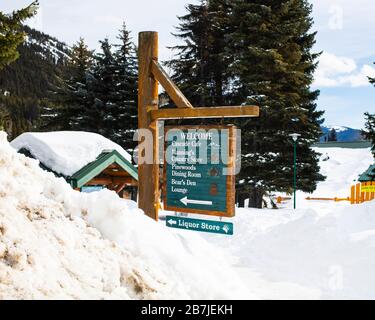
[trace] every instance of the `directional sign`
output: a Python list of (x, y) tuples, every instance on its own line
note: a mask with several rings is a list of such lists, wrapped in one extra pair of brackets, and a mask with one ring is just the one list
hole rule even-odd
[(165, 133), (165, 151), (163, 196), (164, 210), (230, 217), (234, 216), (235, 183), (234, 178), (235, 126), (180, 126), (178, 127), (167, 127)]
[(229, 222), (224, 222), (208, 220), (195, 219), (182, 217), (170, 216), (166, 216), (166, 225), (169, 227), (181, 229), (192, 230), (213, 233), (217, 233), (227, 235), (233, 235), (233, 224)]

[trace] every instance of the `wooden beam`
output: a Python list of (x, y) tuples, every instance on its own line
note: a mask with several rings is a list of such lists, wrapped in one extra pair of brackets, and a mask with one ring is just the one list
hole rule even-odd
[(186, 97), (183, 94), (180, 90), (174, 83), (172, 80), (158, 62), (154, 60), (152, 60), (151, 65), (151, 71), (154, 76), (160, 83), (170, 97), (179, 109), (180, 108), (193, 108), (193, 107)]
[(150, 110), (149, 115), (150, 121), (177, 119), (207, 118), (218, 118), (241, 117), (259, 117), (259, 106), (234, 106), (232, 107), (208, 107), (188, 109), (187, 108), (183, 109), (168, 109)]
[[(159, 167), (158, 163), (159, 153), (159, 133), (157, 121), (150, 121), (148, 114), (149, 111), (158, 111), (158, 83), (152, 75), (151, 69), (152, 61), (157, 61), (158, 57), (158, 36), (157, 32), (141, 32), (139, 35), (138, 70), (139, 68), (138, 89), (138, 129), (147, 129), (151, 131), (153, 138), (153, 163), (138, 163), (139, 198), (138, 205), (150, 218), (158, 220), (159, 190)], [(140, 146), (138, 151), (140, 155), (146, 151)]]
[(131, 177), (97, 177), (88, 182), (86, 185), (105, 185), (107, 186), (111, 184), (119, 184), (124, 183), (128, 185), (136, 185), (137, 183), (137, 181)]
[(125, 185), (127, 184), (123, 183), (119, 185), (118, 185), (114, 191), (118, 194), (119, 193), (127, 186)]

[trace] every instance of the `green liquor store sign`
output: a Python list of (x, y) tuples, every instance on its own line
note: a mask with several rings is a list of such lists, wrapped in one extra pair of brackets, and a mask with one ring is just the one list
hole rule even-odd
[(179, 126), (177, 127), (165, 127), (165, 153), (163, 178), (163, 195), (164, 209), (170, 211), (184, 212), (226, 217), (233, 217), (235, 213), (235, 177), (234, 173), (235, 159), (235, 126)]

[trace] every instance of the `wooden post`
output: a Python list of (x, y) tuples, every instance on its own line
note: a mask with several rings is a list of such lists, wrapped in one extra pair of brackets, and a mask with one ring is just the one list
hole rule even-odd
[(157, 121), (151, 121), (148, 116), (148, 111), (154, 110), (158, 110), (158, 83), (152, 75), (151, 71), (152, 61), (157, 62), (158, 56), (158, 36), (157, 32), (141, 32), (139, 35), (139, 62), (138, 97), (138, 128), (151, 130), (153, 137), (153, 164), (139, 164), (138, 168), (139, 186), (139, 197), (138, 206), (150, 217), (156, 220), (158, 219), (159, 189), (159, 166), (158, 161), (159, 157), (158, 150), (158, 125)]
[(360, 183), (357, 183), (356, 186), (356, 204), (359, 204), (360, 202)]
[[(370, 199), (370, 194), (369, 192), (365, 192), (364, 195), (364, 201), (369, 201)], [(361, 185), (368, 186), (366, 185), (370, 185), (370, 181), (369, 183), (365, 182)]]
[(354, 204), (355, 202), (355, 187), (353, 184), (351, 187), (351, 191), (350, 200), (351, 204)]

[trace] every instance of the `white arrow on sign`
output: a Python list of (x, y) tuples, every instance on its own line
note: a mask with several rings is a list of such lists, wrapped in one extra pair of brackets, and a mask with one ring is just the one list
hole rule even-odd
[(170, 218), (167, 222), (169, 223), (167, 224), (174, 225), (178, 223), (174, 220), (172, 219), (171, 219)]
[(212, 205), (212, 201), (206, 201), (198, 200), (188, 199), (186, 195), (185, 197), (179, 200), (186, 206), (190, 203), (193, 204), (208, 205)]

